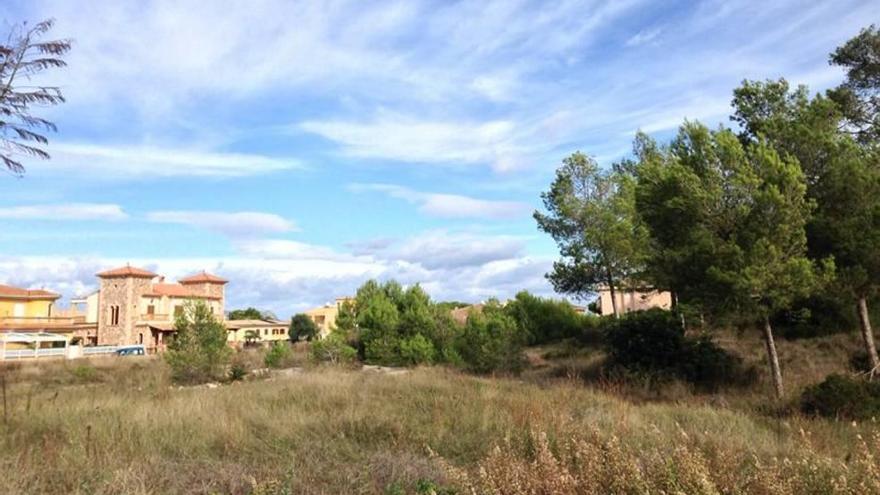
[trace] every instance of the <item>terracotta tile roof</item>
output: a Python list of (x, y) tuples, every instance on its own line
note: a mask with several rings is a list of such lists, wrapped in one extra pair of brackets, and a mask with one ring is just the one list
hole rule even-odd
[(144, 294), (144, 297), (158, 297), (165, 296), (183, 298), (216, 299), (220, 299), (218, 297), (208, 296), (192, 288), (180, 284), (166, 283), (157, 283), (152, 285), (151, 292)]
[(101, 278), (120, 277), (130, 277), (149, 278), (153, 278), (158, 275), (146, 270), (130, 266), (126, 266), (101, 272), (96, 275)]
[(40, 289), (31, 290), (0, 284), (0, 297), (22, 299), (29, 299), (44, 300), (49, 299), (54, 300), (60, 298), (60, 294)]
[(222, 278), (208, 273), (203, 271), (197, 274), (180, 279), (179, 282), (183, 284), (208, 283), (225, 284), (229, 282)]

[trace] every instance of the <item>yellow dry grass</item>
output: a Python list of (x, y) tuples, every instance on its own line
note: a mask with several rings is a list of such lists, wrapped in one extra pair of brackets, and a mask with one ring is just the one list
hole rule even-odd
[(597, 391), (576, 380), (530, 382), (520, 379), (475, 377), (440, 368), (418, 369), (401, 375), (317, 367), (276, 379), (235, 383), (214, 388), (170, 386), (162, 361), (133, 359), (80, 364), (62, 363), (5, 370), (8, 386), (6, 422), (0, 426), (0, 493), (415, 493), (420, 479), (464, 493), (880, 493), (876, 456), (880, 455), (876, 426), (791, 417), (783, 419), (707, 401), (635, 402)]

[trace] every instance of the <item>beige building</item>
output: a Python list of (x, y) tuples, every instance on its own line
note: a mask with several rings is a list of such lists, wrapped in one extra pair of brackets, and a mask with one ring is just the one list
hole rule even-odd
[(247, 344), (262, 345), (266, 345), (276, 342), (288, 340), (289, 324), (279, 321), (257, 320), (226, 320), (226, 324), (228, 335), (227, 340), (231, 346), (239, 348)]
[(343, 304), (347, 302), (354, 302), (354, 298), (350, 297), (341, 297), (335, 299), (333, 303), (328, 303), (323, 306), (311, 309), (303, 312), (315, 322), (319, 330), (318, 337), (322, 338), (328, 335), (335, 326), (336, 319)]
[[(615, 296), (619, 313), (623, 314), (634, 311), (646, 310), (652, 308), (670, 309), (672, 305), (672, 300), (671, 293), (666, 291), (658, 291), (648, 287), (643, 287), (634, 289), (615, 289)], [(599, 314), (603, 316), (614, 315), (611, 292), (607, 287), (602, 287), (599, 291), (599, 296), (596, 302), (599, 310)]]

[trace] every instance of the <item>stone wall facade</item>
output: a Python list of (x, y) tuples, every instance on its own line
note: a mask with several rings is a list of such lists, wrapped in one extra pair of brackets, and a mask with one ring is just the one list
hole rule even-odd
[[(151, 279), (142, 277), (113, 277), (100, 279), (100, 292), (98, 300), (98, 345), (127, 345), (136, 344), (141, 342), (136, 330), (136, 324), (140, 317), (140, 303), (142, 296), (151, 290)], [(113, 321), (114, 311), (118, 311), (117, 323)], [(148, 342), (149, 336), (144, 334), (142, 342)]]

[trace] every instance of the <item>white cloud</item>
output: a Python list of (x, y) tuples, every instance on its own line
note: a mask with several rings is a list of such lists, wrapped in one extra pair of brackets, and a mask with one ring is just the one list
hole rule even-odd
[(482, 218), (497, 219), (520, 218), (527, 214), (530, 209), (529, 205), (521, 202), (486, 200), (461, 195), (451, 194), (420, 192), (403, 186), (387, 184), (350, 184), (349, 189), (353, 191), (375, 191), (384, 193), (391, 197), (398, 198), (419, 206), (419, 210), (429, 215), (446, 218)]
[(635, 47), (647, 44), (655, 41), (662, 32), (662, 28), (656, 27), (658, 28), (643, 29), (628, 39), (625, 44), (628, 47)]
[(150, 221), (156, 223), (169, 223), (193, 226), (220, 233), (232, 237), (251, 237), (260, 235), (289, 232), (297, 230), (295, 225), (290, 221), (278, 215), (260, 212), (226, 212), (204, 211), (156, 211), (147, 213), (146, 218)]
[(336, 142), (341, 146), (344, 154), (351, 157), (386, 159), (405, 162), (463, 164), (467, 165), (488, 163), (496, 164), (504, 160), (508, 155), (518, 153), (517, 147), (511, 142), (516, 128), (513, 122), (505, 120), (496, 120), (484, 122), (464, 122), (432, 121), (381, 111), (372, 121), (355, 122), (338, 120), (302, 122), (299, 126), (304, 131), (316, 134)]
[(227, 152), (218, 152), (150, 146), (114, 146), (79, 143), (53, 142), (49, 148), (53, 159), (49, 162), (36, 162), (30, 168), (35, 171), (59, 171), (85, 173), (96, 173), (103, 177), (171, 177), (190, 176), (203, 177), (207, 176), (233, 177), (262, 174), (303, 166), (295, 159), (274, 158), (256, 154)]
[(19, 206), (11, 206), (0, 208), (0, 219), (29, 220), (106, 220), (117, 221), (129, 218), (119, 205), (113, 204), (89, 203), (66, 203), (64, 204), (50, 204)]

